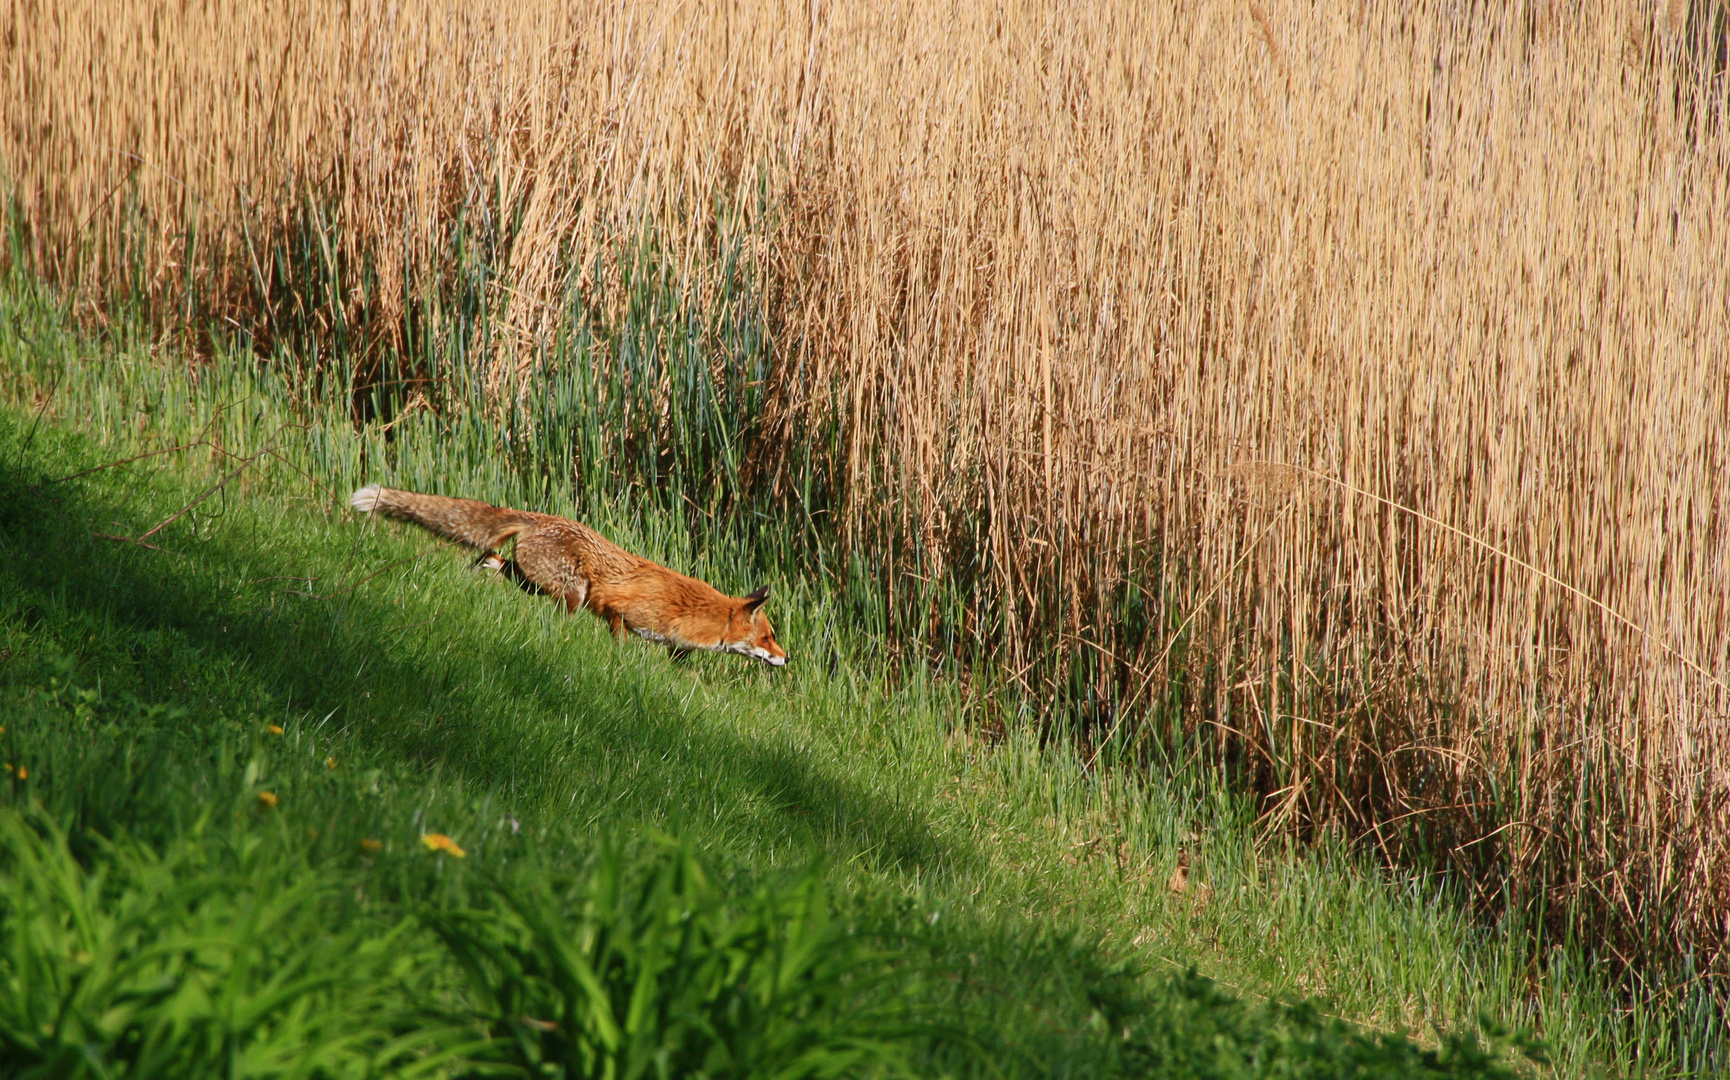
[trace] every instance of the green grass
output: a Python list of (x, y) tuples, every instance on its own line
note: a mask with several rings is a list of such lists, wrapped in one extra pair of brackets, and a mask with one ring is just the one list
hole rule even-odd
[[(585, 1076), (602, 1051), (572, 1049), (585, 1007), (567, 972), (525, 968), (592, 945), (608, 874), (647, 884), (677, 866), (706, 867), (709, 885), (656, 903), (710, 914), (714, 952), (746, 930), (745, 966), (803, 941), (784, 896), (821, 896), (825, 922), (803, 999), (774, 1014), (768, 990), (720, 1005), (718, 984), (656, 989), (684, 1019), (757, 1003), (769, 1017), (738, 1045), (798, 1044), (790, 1029), (834, 1035), (769, 1061), (944, 1075), (1487, 1075), (1472, 1046), (1437, 1034), (1490, 1024), (1540, 1028), (1561, 1073), (1684, 1071), (1683, 1041), (1653, 1018), (1615, 1014), (1590, 974), (1561, 949), (1542, 971), (1492, 928), (1478, 927), (1443, 882), (1388, 875), (1328, 844), (1306, 852), (1260, 837), (1245, 807), (1208, 781), (1097, 773), (1023, 723), (990, 740), (965, 720), (1002, 701), (951, 673), (882, 665), (882, 646), (820, 574), (800, 575), (793, 541), (769, 523), (703, 528), (698, 519), (751, 516), (714, 500), (684, 516), (623, 480), (563, 490), (476, 414), (413, 417), (356, 434), (345, 409), (307, 401), (275, 367), (234, 356), (199, 366), (153, 361), (145, 344), (81, 339), (49, 298), (15, 280), (0, 298), (0, 378), (11, 401), (0, 421), (0, 702), (9, 836), (0, 904), (15, 959), (40, 946), (60, 965), (95, 948), (20, 944), (33, 858), (69, 881), (60, 900), (30, 900), (48, 924), (75, 924), (74, 909), (134, 923), (108, 947), (115, 957), (150, 953), (153, 933), (240, 937), (209, 978), (233, 993), (204, 1026), (146, 1012), (159, 1033), (198, 1029), (201, 1051), (154, 1075), (216, 1075), (248, 1031), (235, 1020), (280, 971), (332, 969), (269, 1027), (254, 1075), (312, 1075), (281, 1046), (329, 1047), (329, 1075), (507, 1069), (551, 1060)], [(628, 546), (740, 593), (767, 575), (786, 670), (701, 654), (684, 666), (467, 568), (468, 558), (416, 531), (349, 514), (342, 497), (368, 480), (579, 514)], [(715, 1075), (771, 1075), (771, 1068), (719, 1038), (699, 1049)], [(514, 1011), (562, 1010), (555, 1047)], [(275, 936), (246, 922), (266, 898), (282, 898)], [(1178, 895), (1166, 886), (1183, 848), (1190, 853), (1190, 888)], [(110, 461), (191, 443), (189, 448), (62, 480)], [(425, 833), (452, 836), (466, 858), (429, 852)], [(618, 969), (622, 987), (655, 966), (641, 956)], [(172, 927), (187, 894), (213, 897)], [(106, 537), (137, 537), (191, 505), (141, 546)], [(663, 1061), (639, 1046), (618, 1061)], [(73, 1062), (38, 1075), (82, 1075)], [(116, 1001), (143, 993), (120, 979)], [(681, 838), (669, 856), (655, 831)]]

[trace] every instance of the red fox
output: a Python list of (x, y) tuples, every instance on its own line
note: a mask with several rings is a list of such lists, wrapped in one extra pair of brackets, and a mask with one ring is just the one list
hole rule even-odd
[[(616, 639), (623, 640), (627, 631), (668, 647), (678, 659), (697, 649), (741, 654), (780, 668), (788, 661), (762, 609), (769, 594), (766, 586), (742, 598), (729, 597), (704, 582), (678, 573), (624, 550), (578, 522), (546, 514), (498, 507), (474, 500), (416, 493), (371, 485), (355, 491), (349, 503), (356, 510), (405, 520), (483, 552), (475, 566), (503, 572), (531, 592), (540, 592), (562, 601), (571, 614), (585, 607), (606, 622)], [(496, 550), (514, 537), (514, 559), (503, 559)]]

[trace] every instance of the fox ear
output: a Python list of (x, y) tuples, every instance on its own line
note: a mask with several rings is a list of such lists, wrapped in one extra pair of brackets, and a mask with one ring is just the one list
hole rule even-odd
[(765, 603), (769, 594), (769, 586), (763, 585), (743, 598), (744, 602), (743, 607), (747, 613), (753, 613)]

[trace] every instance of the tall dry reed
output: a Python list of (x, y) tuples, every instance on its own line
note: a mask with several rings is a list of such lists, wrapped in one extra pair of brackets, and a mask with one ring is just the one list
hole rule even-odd
[[(462, 229), (490, 213), (494, 347), (473, 360), (501, 391), (558, 324), (620, 272), (619, 244), (652, 228), (695, 305), (720, 286), (719, 233), (742, 237), (775, 334), (771, 415), (755, 461), (772, 474), (777, 440), (841, 421), (829, 460), (854, 548), (870, 558), (902, 632), (990, 642), (1009, 678), (1093, 701), (1079, 736), (1118, 754), (1168, 720), (1252, 778), (1271, 818), (1443, 853), (1520, 911), (1585, 928), (1631, 963), (1688, 946), (1722, 959), (1730, 910), (1730, 151), (1721, 4), (1186, 3), (1103, 0), (1086, 5), (569, 2), (160, 5), (132, 0), (12, 1), (0, 61), (7, 115), (0, 147), (20, 255), (102, 312), (120, 295), (162, 314), (211, 312), (270, 342), (288, 332), (349, 333), (388, 353), (419, 297), (444, 295)], [(925, 610), (931, 582), (949, 582), (963, 603)]]

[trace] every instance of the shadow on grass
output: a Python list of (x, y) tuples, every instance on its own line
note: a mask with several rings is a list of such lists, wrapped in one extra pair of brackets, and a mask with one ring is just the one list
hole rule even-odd
[[(0, 414), (0, 620), (79, 658), (83, 680), (189, 707), (194, 726), (297, 716), (332, 718), (378, 764), (425, 770), (490, 793), (501, 809), (574, 827), (620, 818), (677, 819), (714, 839), (773, 847), (821, 845), (832, 859), (858, 859), (871, 867), (931, 871), (966, 859), (937, 839), (917, 809), (832, 772), (795, 747), (756, 740), (712, 722), (682, 701), (677, 677), (664, 678), (616, 653), (574, 669), (521, 642), (473, 639), (479, 622), (459, 612), (466, 597), (435, 589), (394, 601), (365, 586), (325, 599), (287, 599), (279, 579), (315, 568), (334, 575), (342, 558), (381, 565), (400, 555), (357, 528), (345, 552), (313, 518), (303, 530), (244, 511), (199, 526), (171, 527), (156, 538), (180, 555), (96, 537), (97, 533), (138, 535), (152, 510), (182, 506), (189, 493), (175, 482), (114, 472), (54, 486), (32, 487), (50, 469), (69, 473), (100, 459), (76, 437), (37, 438), (28, 454), (23, 449), (24, 424)], [(0, 683), (12, 679), (0, 657)]]

